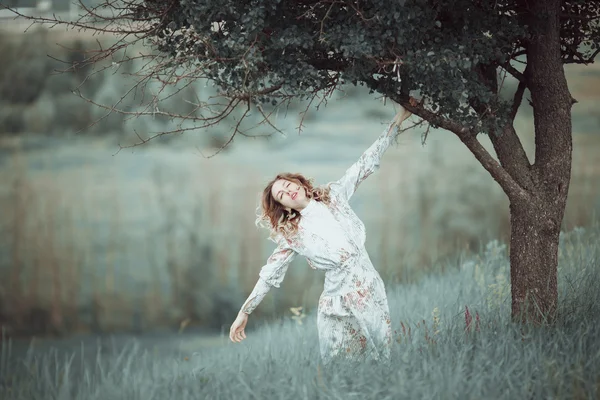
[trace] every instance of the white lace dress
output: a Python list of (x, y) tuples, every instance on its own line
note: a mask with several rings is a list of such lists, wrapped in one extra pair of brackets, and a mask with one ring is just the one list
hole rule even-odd
[(311, 268), (325, 271), (324, 290), (319, 300), (317, 323), (321, 357), (324, 365), (335, 358), (363, 359), (370, 357), (377, 359), (389, 359), (391, 342), (391, 323), (384, 283), (373, 265), (365, 248), (365, 226), (350, 207), (348, 201), (362, 181), (379, 168), (380, 160), (396, 135), (388, 134), (389, 126), (338, 181), (331, 183), (330, 206), (312, 199), (302, 213), (297, 233), (288, 240), (281, 236), (276, 237), (277, 247), (260, 271), (258, 282), (242, 307), (241, 311), (250, 314), (258, 305), (272, 287), (279, 287), (290, 263), (298, 254), (304, 256)]

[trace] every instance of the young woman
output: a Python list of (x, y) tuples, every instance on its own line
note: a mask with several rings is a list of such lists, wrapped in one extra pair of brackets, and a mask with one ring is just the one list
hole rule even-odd
[(325, 271), (324, 290), (319, 300), (317, 322), (321, 357), (324, 365), (333, 359), (365, 359), (369, 357), (376, 359), (389, 359), (391, 340), (391, 324), (384, 283), (372, 263), (365, 248), (365, 226), (347, 203), (361, 182), (379, 168), (380, 160), (396, 135), (398, 127), (411, 113), (402, 108), (391, 124), (338, 181), (319, 187), (313, 187), (312, 182), (299, 174), (281, 173), (267, 185), (262, 194), (262, 211), (257, 222), (266, 225), (277, 247), (259, 273), (258, 282), (239, 312), (230, 329), (230, 338), (234, 343), (246, 339), (245, 328), (249, 315), (258, 305), (272, 287), (279, 287), (290, 263), (298, 254), (306, 258), (310, 267)]

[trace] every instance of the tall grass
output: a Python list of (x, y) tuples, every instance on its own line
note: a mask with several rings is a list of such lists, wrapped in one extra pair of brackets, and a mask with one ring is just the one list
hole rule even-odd
[[(14, 351), (10, 341), (4, 340), (0, 360), (0, 397), (17, 400), (34, 398), (121, 399), (197, 398), (216, 399), (243, 398), (372, 399), (423, 398), (499, 399), (533, 398), (578, 399), (597, 398), (600, 394), (600, 288), (598, 284), (600, 276), (600, 230), (597, 226), (589, 230), (577, 229), (561, 236), (559, 274), (560, 314), (555, 325), (538, 327), (510, 323), (510, 301), (507, 281), (509, 268), (506, 247), (498, 242), (490, 242), (482, 253), (468, 260), (458, 269), (430, 276), (417, 283), (388, 286), (388, 294), (395, 333), (391, 364), (340, 364), (325, 368), (320, 365), (314, 313), (310, 313), (302, 324), (288, 318), (281, 324), (267, 324), (248, 331), (245, 342), (200, 351), (156, 356), (135, 341), (112, 349), (74, 347), (66, 351), (53, 350), (40, 353), (32, 349), (26, 353)], [(176, 340), (165, 336), (164, 341)]]
[[(213, 158), (208, 164), (188, 164), (186, 168), (202, 167), (190, 174), (168, 174), (174, 163), (164, 163), (153, 178), (133, 178), (121, 183), (119, 176), (130, 173), (103, 161), (94, 166), (86, 165), (87, 146), (97, 146), (92, 138), (64, 157), (19, 151), (19, 143), (42, 147), (48, 133), (75, 131), (99, 117), (87, 102), (73, 104), (68, 89), (80, 82), (88, 71), (70, 74), (50, 74), (57, 66), (46, 54), (73, 61), (80, 56), (54, 44), (89, 50), (98, 45), (95, 39), (40, 29), (27, 36), (8, 31), (0, 34), (1, 63), (8, 71), (0, 85), (5, 107), (0, 107), (0, 133), (37, 132), (45, 137), (3, 138), (1, 144), (16, 143), (15, 148), (0, 148), (0, 205), (4, 211), (0, 219), (0, 323), (13, 335), (36, 335), (122, 330), (142, 332), (158, 327), (202, 326), (223, 330), (251, 290), (272, 246), (253, 225), (254, 199), (236, 200), (236, 189), (251, 195), (260, 191), (265, 180), (259, 170), (245, 167), (242, 175), (227, 162), (238, 162), (233, 157), (222, 163)], [(387, 282), (414, 282), (448, 265), (441, 261), (475, 253), (491, 239), (509, 240), (508, 203), (500, 189), (457, 140), (454, 147), (438, 138), (448, 136), (446, 132), (431, 133), (425, 153), (403, 161), (408, 152), (417, 153), (417, 140), (406, 149), (395, 149), (386, 154), (385, 166), (360, 189), (358, 202), (369, 203), (358, 213), (368, 230), (367, 248), (374, 263)], [(595, 136), (577, 131), (578, 121), (597, 119), (592, 109), (574, 118), (575, 145), (572, 181), (563, 229), (587, 225), (600, 205), (600, 160)], [(323, 276), (308, 269), (300, 258), (291, 267), (281, 290), (273, 291), (256, 311), (255, 318), (273, 318), (292, 306), (315, 307)], [(355, 89), (337, 109), (330, 105), (321, 122), (312, 127), (320, 135), (332, 127), (343, 131), (351, 125), (369, 126), (369, 118), (383, 119), (385, 112), (374, 102), (366, 108), (365, 94)], [(116, 74), (93, 74), (85, 95), (102, 103), (119, 100), (119, 90), (132, 82)], [(139, 131), (166, 130), (167, 121), (129, 120), (114, 116), (93, 127), (95, 132), (130, 131), (140, 122)], [(140, 165), (146, 156), (159, 160), (194, 146), (182, 140), (160, 153), (152, 153), (162, 144), (147, 146), (140, 153)], [(307, 157), (324, 144), (307, 138), (293, 139), (261, 148), (261, 152), (288, 146), (303, 146)], [(569, 78), (578, 92), (593, 94), (589, 84), (577, 89), (585, 81), (571, 71)], [(178, 110), (187, 105), (181, 97), (164, 105)], [(219, 148), (219, 134), (228, 134), (225, 128), (201, 137), (210, 137)], [(35, 165), (65, 161), (69, 168), (49, 165), (46, 171)], [(533, 136), (520, 126), (518, 130), (527, 146)], [(531, 129), (531, 119), (518, 117), (516, 122)], [(127, 192), (138, 201), (123, 198), (124, 186), (136, 186)], [(308, 160), (306, 167), (322, 172)], [(342, 140), (327, 138), (333, 146)], [(197, 92), (209, 90), (198, 83)], [(68, 147), (71, 140), (62, 142), (60, 148)], [(127, 140), (127, 133), (120, 133), (120, 140)], [(365, 140), (358, 135), (351, 140)], [(255, 152), (257, 160), (263, 153)]]
[[(47, 174), (32, 170), (28, 165), (45, 162), (30, 153), (13, 150), (0, 177), (2, 210), (13, 210), (1, 218), (0, 301), (0, 321), (9, 334), (18, 336), (117, 331), (144, 332), (158, 328), (178, 329), (185, 320), (186, 325), (224, 331), (255, 283), (260, 269), (272, 248), (263, 232), (253, 225), (255, 201), (240, 201), (236, 193), (254, 194), (261, 190), (262, 182), (256, 176), (232, 187), (238, 172), (212, 160), (201, 168), (219, 168), (219, 174), (193, 173), (172, 177), (162, 165), (149, 178), (138, 178), (139, 188), (130, 192), (138, 201), (128, 203), (120, 193), (122, 186), (116, 169), (113, 177), (106, 171), (107, 183), (100, 182), (98, 171), (87, 165), (66, 174), (51, 169)], [(401, 283), (414, 282), (439, 269), (457, 268), (441, 261), (476, 253), (484, 242), (496, 237), (505, 242), (508, 237), (508, 206), (503, 194), (482, 170), (472, 170), (458, 164), (442, 165), (445, 174), (435, 174), (436, 165), (418, 170), (421, 177), (407, 181), (391, 165), (381, 170), (358, 195), (369, 205), (359, 215), (365, 222), (368, 233), (367, 249), (386, 282)], [(292, 306), (315, 307), (322, 285), (322, 276), (309, 269), (299, 257), (290, 268), (281, 290), (273, 290), (254, 314), (257, 319), (273, 319)], [(583, 170), (573, 181), (569, 210), (577, 210), (577, 222), (590, 221), (595, 208), (589, 204), (600, 198), (594, 189), (596, 176)], [(459, 185), (447, 176), (461, 176)], [(390, 158), (386, 163), (395, 164), (396, 160)]]

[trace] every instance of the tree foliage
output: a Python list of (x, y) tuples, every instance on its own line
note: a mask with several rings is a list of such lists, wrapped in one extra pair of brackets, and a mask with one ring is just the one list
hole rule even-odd
[[(521, 74), (512, 64), (521, 62), (530, 34), (524, 17), (528, 2), (518, 1), (429, 0), (389, 1), (228, 1), (196, 1), (146, 2), (137, 9), (140, 16), (157, 18), (153, 26), (154, 42), (160, 51), (170, 55), (175, 65), (185, 64), (191, 70), (216, 82), (224, 92), (234, 97), (274, 103), (294, 96), (311, 100), (316, 93), (327, 94), (344, 83), (365, 84), (372, 90), (387, 96), (406, 99), (411, 90), (418, 90), (434, 112), (469, 127), (484, 131), (509, 117), (512, 103), (500, 100), (495, 73), (507, 72), (519, 79)], [(562, 53), (564, 62), (591, 62), (596, 54), (600, 38), (598, 20), (600, 4), (595, 1), (575, 0), (564, 3), (562, 17)], [(477, 111), (477, 105), (486, 105), (484, 113)]]
[[(528, 41), (532, 34), (527, 27), (528, 2), (524, 0), (487, 1), (483, 0), (406, 0), (397, 1), (307, 0), (293, 1), (271, 0), (145, 0), (108, 0), (91, 9), (82, 3), (83, 16), (75, 21), (63, 21), (57, 18), (33, 18), (34, 23), (61, 24), (80, 29), (90, 29), (118, 37), (114, 44), (91, 54), (75, 68), (109, 58), (114, 65), (135, 59), (147, 61), (137, 73), (140, 87), (152, 80), (157, 80), (165, 86), (209, 78), (219, 88), (221, 95), (218, 101), (196, 103), (196, 113), (168, 112), (166, 116), (177, 119), (192, 120), (197, 128), (219, 123), (236, 108), (249, 109), (254, 105), (269, 120), (262, 106), (268, 103), (270, 111), (295, 99), (324, 100), (343, 84), (365, 85), (372, 91), (406, 104), (409, 94), (417, 92), (424, 100), (423, 112), (418, 114), (435, 126), (447, 127), (450, 120), (457, 129), (485, 132), (499, 131), (514, 115), (521, 100), (522, 92), (511, 103), (498, 96), (500, 85), (508, 73), (522, 82)], [(593, 61), (600, 45), (600, 0), (569, 0), (563, 2), (561, 18), (561, 52), (564, 63), (587, 63)], [(153, 49), (152, 53), (128, 55), (125, 50), (139, 42)], [(147, 110), (138, 114), (156, 114), (161, 100), (160, 92), (147, 103)], [(126, 112), (117, 104), (101, 105), (108, 110)]]
[[(204, 79), (212, 80), (221, 93), (216, 99), (198, 101), (191, 113), (160, 112), (160, 92), (151, 99), (145, 111), (134, 114), (158, 114), (196, 122), (195, 128), (217, 124), (240, 107), (244, 110), (227, 144), (232, 140), (251, 107), (255, 107), (269, 124), (269, 113), (296, 99), (322, 101), (345, 84), (362, 85), (397, 102), (430, 124), (454, 132), (507, 194), (511, 205), (511, 278), (512, 312), (514, 317), (533, 315), (539, 321), (553, 315), (558, 301), (557, 283), (558, 241), (570, 184), (572, 141), (571, 108), (575, 101), (570, 97), (563, 64), (593, 62), (600, 49), (600, 0), (414, 0), (398, 1), (324, 0), (272, 1), (260, 0), (120, 0), (109, 0), (95, 9), (86, 9), (82, 20), (62, 22), (54, 18), (34, 18), (35, 22), (55, 23), (117, 35), (118, 39), (111, 47), (101, 49), (82, 62), (95, 64), (109, 57), (115, 65), (131, 59), (148, 60), (137, 74), (140, 83), (128, 92), (156, 80), (167, 86)], [(531, 94), (535, 132), (535, 159), (531, 163), (512, 124), (527, 90)], [(519, 83), (508, 100), (499, 94), (508, 75)], [(155, 52), (125, 57), (136, 41), (151, 46)], [(478, 133), (489, 134), (497, 159), (478, 141)], [(420, 104), (409, 104), (409, 95), (419, 92)], [(106, 108), (127, 113), (116, 104)]]

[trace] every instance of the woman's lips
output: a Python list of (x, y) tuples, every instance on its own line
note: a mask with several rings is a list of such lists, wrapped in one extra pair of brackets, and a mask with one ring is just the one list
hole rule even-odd
[(297, 196), (297, 192), (296, 192), (292, 194), (292, 199), (295, 200)]

